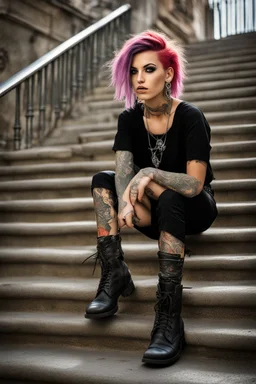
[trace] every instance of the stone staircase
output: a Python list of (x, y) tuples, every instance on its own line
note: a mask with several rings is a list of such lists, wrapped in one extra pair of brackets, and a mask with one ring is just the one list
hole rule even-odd
[(141, 357), (148, 344), (152, 325), (158, 267), (156, 257), (157, 245), (133, 230), (124, 229), (122, 237), (126, 260), (132, 272), (137, 290), (131, 297), (120, 300), (119, 312), (113, 318), (101, 321), (91, 321), (83, 317), (85, 306), (94, 296), (98, 281), (99, 270), (92, 276), (94, 260), (83, 261), (95, 251), (96, 229), (90, 187), (91, 176), (101, 169), (114, 169), (114, 157), (111, 148), (116, 128), (116, 119), (124, 105), (113, 100), (113, 89), (107, 88), (104, 80), (87, 101), (79, 119), (66, 121), (45, 142), (43, 147), (16, 152), (0, 153), (0, 209), (1, 213), (0, 234), (0, 300), (1, 304), (0, 321), (1, 342), (0, 351), (0, 383), (63, 383), (73, 384), (108, 383), (213, 384), (218, 383), (241, 384), (256, 383), (256, 371), (253, 359), (256, 348), (255, 314), (256, 300), (255, 274), (256, 266), (256, 76), (255, 62), (256, 56), (255, 33), (218, 40), (199, 43), (187, 47), (188, 75), (183, 99), (194, 103), (204, 111), (212, 127), (212, 165), (217, 179), (212, 183), (218, 205), (219, 215), (213, 226), (205, 233), (187, 238), (187, 244), (193, 254), (185, 259), (183, 313), (187, 346), (180, 360), (174, 366), (160, 369), (152, 369), (141, 364)]

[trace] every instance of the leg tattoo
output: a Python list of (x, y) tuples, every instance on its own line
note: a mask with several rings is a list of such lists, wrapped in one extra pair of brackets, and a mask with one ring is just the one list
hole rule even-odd
[(183, 242), (182, 242), (178, 239), (167, 232), (163, 231), (162, 230), (160, 235), (159, 242), (159, 249), (162, 253), (163, 252), (171, 254), (180, 254), (180, 258), (184, 258), (184, 250), (185, 246)]
[(98, 236), (102, 236), (115, 235), (117, 234), (117, 214), (114, 208), (114, 202), (113, 193), (109, 190), (102, 188), (94, 188), (93, 191), (94, 206), (96, 215), (97, 226)]

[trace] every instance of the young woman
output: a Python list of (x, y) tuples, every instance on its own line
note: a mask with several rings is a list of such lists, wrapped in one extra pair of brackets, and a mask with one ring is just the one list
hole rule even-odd
[(216, 205), (210, 185), (213, 175), (210, 163), (210, 128), (203, 114), (198, 108), (179, 99), (182, 89), (184, 74), (184, 61), (182, 52), (174, 42), (169, 40), (162, 34), (152, 31), (146, 31), (128, 40), (116, 55), (112, 63), (112, 83), (116, 90), (116, 99), (126, 100), (126, 110), (119, 115), (118, 128), (113, 148), (116, 153), (116, 172), (106, 171), (98, 173), (93, 177), (92, 186), (98, 233), (97, 248), (102, 270), (102, 274), (96, 297), (87, 307), (85, 317), (90, 318), (101, 318), (113, 315), (118, 309), (117, 303), (120, 295), (127, 296), (133, 292), (134, 284), (127, 266), (124, 261), (121, 245), (120, 230), (126, 226), (135, 228), (150, 238), (158, 240), (159, 251), (158, 256), (160, 269), (157, 293), (156, 315), (150, 344), (143, 357), (143, 362), (156, 365), (170, 365), (179, 358), (184, 342), (184, 325), (181, 317), (182, 299), (182, 272), (184, 260), (185, 235), (199, 233), (209, 228), (217, 215)]

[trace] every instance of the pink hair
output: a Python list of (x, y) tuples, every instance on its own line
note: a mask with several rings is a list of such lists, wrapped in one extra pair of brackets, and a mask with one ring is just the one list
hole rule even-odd
[(115, 56), (111, 63), (112, 74), (111, 85), (115, 87), (115, 99), (120, 100), (125, 100), (125, 106), (127, 109), (133, 106), (136, 98), (136, 96), (132, 88), (130, 77), (130, 69), (133, 58), (134, 55), (140, 52), (150, 50), (158, 52), (158, 56), (164, 68), (172, 67), (174, 71), (174, 75), (172, 82), (171, 92), (173, 97), (179, 97), (182, 92), (185, 73), (184, 68), (184, 61), (183, 52), (176, 42), (169, 40), (164, 34), (154, 31), (148, 30), (133, 37), (126, 41), (121, 49)]

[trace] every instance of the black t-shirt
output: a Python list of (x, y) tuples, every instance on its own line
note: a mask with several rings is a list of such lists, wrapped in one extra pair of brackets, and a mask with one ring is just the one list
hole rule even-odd
[[(166, 144), (166, 148), (163, 154), (159, 169), (170, 172), (182, 173), (186, 173), (186, 163), (190, 160), (200, 160), (207, 163), (207, 169), (205, 185), (208, 185), (213, 179), (213, 174), (210, 162), (210, 138), (211, 136), (210, 127), (202, 112), (196, 107), (186, 102), (182, 101), (176, 108), (172, 125), (167, 133)], [(149, 148), (148, 137), (143, 118), (143, 104), (136, 104), (134, 107), (124, 111), (119, 115), (118, 124), (118, 128), (113, 147), (114, 151), (120, 150), (129, 151), (133, 153), (134, 164), (140, 168), (154, 167), (151, 160), (151, 152)], [(151, 147), (154, 148), (156, 141), (149, 135), (151, 142)], [(160, 138), (163, 135), (153, 135)]]

